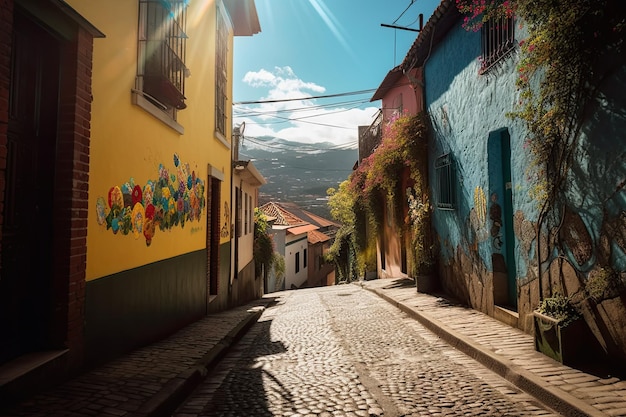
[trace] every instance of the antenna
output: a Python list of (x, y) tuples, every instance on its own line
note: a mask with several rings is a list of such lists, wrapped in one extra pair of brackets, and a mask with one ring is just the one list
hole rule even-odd
[(397, 29), (411, 31), (415, 32), (419, 32), (422, 30), (423, 26), (423, 15), (421, 12), (419, 15), (419, 29), (410, 28), (401, 26), (385, 24), (381, 23), (381, 27), (385, 27)]

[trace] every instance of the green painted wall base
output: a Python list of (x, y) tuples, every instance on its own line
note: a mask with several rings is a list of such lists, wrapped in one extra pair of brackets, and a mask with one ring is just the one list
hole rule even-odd
[(99, 363), (145, 344), (158, 340), (205, 315), (207, 308), (206, 250), (201, 250), (87, 282), (86, 289), (85, 357), (88, 364)]

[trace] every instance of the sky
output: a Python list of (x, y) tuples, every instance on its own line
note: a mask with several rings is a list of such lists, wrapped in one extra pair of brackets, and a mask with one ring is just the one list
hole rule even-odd
[(257, 137), (268, 136), (308, 144), (331, 141), (339, 148), (356, 148), (358, 141), (358, 126), (371, 124), (381, 105), (380, 101), (369, 102), (389, 71), (402, 62), (418, 33), (385, 27), (380, 24), (419, 28), (419, 13), (424, 15), (424, 25), (438, 4), (440, 0), (255, 0), (262, 32), (250, 37), (234, 37), (233, 117), (235, 126), (245, 123), (244, 137), (252, 142)]

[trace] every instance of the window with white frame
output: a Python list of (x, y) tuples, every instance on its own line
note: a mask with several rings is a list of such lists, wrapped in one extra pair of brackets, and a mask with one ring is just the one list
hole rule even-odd
[(187, 0), (139, 0), (138, 67), (136, 86), (136, 90), (154, 106), (171, 117), (175, 120), (177, 111), (186, 108), (185, 99), (185, 79), (189, 72), (185, 64), (186, 54), (186, 48)]

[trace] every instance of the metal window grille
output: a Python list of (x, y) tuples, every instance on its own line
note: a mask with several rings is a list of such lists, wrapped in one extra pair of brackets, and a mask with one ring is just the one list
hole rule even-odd
[(188, 71), (185, 65), (187, 36), (185, 32), (187, 20), (186, 10), (187, 6), (187, 0), (140, 0), (139, 51), (140, 55), (138, 76), (142, 79), (142, 90), (158, 104), (167, 108), (184, 109), (186, 106), (184, 100), (185, 77)]
[(454, 209), (456, 204), (455, 191), (456, 191), (454, 170), (453, 167), (452, 158), (449, 153), (438, 158), (435, 163), (436, 192), (437, 199), (436, 204), (438, 208), (445, 209)]
[(217, 16), (216, 57), (216, 130), (221, 134), (226, 135), (226, 118), (227, 120), (226, 110), (227, 94), (226, 96), (227, 74), (228, 33), (226, 24), (219, 10)]
[(502, 59), (509, 55), (510, 52), (514, 50), (515, 41), (514, 36), (514, 23), (512, 17), (501, 16), (503, 17), (490, 20), (484, 23), (481, 29), (481, 73), (486, 72)]

